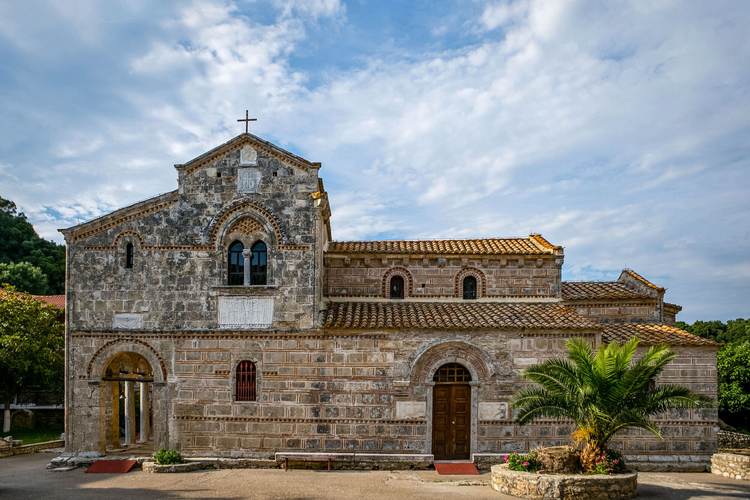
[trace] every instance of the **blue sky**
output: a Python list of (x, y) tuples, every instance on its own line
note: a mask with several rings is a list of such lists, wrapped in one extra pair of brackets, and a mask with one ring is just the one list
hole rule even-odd
[(565, 249), (564, 280), (610, 280), (627, 266), (669, 290), (665, 299), (685, 306), (678, 320), (725, 319), (750, 316), (750, 62), (750, 4), (744, 1), (683, 2), (667, 0), (599, 1), (554, 0), (409, 2), (395, 1), (287, 0), (244, 2), (10, 0), (0, 5), (0, 195), (15, 201), (42, 236), (61, 241), (58, 230), (176, 187), (175, 163), (183, 163), (240, 133), (245, 109), (258, 119), (251, 131), (310, 160), (323, 162), (321, 174), (330, 193), (334, 239), (376, 239), (506, 237), (538, 232)]

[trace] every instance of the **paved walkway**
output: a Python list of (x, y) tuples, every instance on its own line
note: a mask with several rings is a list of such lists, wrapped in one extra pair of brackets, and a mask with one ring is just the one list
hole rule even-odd
[[(462, 499), (480, 499), (510, 500), (514, 498), (497, 493), (488, 486), (459, 486), (462, 481), (489, 481), (489, 474), (469, 476), (440, 476), (434, 471), (402, 472), (374, 471), (335, 471), (331, 472), (306, 470), (220, 470), (178, 474), (149, 474), (139, 470), (124, 474), (86, 474), (82, 468), (67, 472), (55, 472), (44, 470), (45, 465), (56, 455), (48, 453), (37, 453), (0, 459), (0, 499), (71, 499), (78, 500), (101, 499), (231, 499), (379, 499), (390, 498), (415, 500)], [(642, 473), (639, 477), (639, 498), (665, 500), (703, 500), (750, 499), (750, 482), (726, 479), (707, 473)]]

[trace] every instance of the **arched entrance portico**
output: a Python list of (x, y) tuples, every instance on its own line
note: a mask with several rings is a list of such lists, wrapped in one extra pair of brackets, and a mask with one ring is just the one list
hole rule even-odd
[(468, 460), (471, 456), (472, 400), (471, 387), (470, 383), (472, 379), (470, 372), (462, 365), (458, 363), (445, 363), (435, 373), (433, 379), (433, 400), (432, 451), (435, 460)]
[(106, 437), (102, 447), (106, 449), (117, 449), (122, 447), (151, 441), (152, 431), (151, 421), (152, 409), (151, 401), (154, 373), (150, 363), (141, 354), (134, 352), (121, 352), (114, 356), (106, 363), (102, 379), (103, 399), (102, 404), (105, 409), (105, 417), (100, 424), (103, 428), (100, 433)]

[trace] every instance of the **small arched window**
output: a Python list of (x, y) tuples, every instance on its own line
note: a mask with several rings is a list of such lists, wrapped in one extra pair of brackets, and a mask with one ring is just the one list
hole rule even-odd
[(261, 241), (257, 241), (252, 247), (251, 276), (251, 285), (267, 285), (267, 250), (266, 245)]
[(471, 276), (466, 276), (463, 281), (463, 300), (472, 300), (477, 298), (477, 281), (475, 277)]
[(127, 243), (125, 251), (126, 254), (125, 259), (125, 267), (128, 268), (133, 268), (134, 262), (134, 248), (132, 243)]
[(236, 401), (256, 401), (256, 373), (255, 364), (250, 361), (242, 361), (237, 365), (236, 376)]
[(244, 247), (241, 241), (236, 241), (230, 245), (228, 255), (228, 285), (244, 285), (244, 258), (242, 254)]
[(390, 299), (404, 299), (404, 279), (400, 276), (393, 276), (390, 281)]

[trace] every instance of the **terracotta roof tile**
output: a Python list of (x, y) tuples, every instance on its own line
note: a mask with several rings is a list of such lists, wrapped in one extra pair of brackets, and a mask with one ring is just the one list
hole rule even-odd
[(54, 307), (58, 309), (65, 309), (65, 295), (34, 295), (33, 297), (37, 298)]
[(721, 344), (696, 336), (687, 332), (671, 326), (660, 324), (619, 324), (617, 325), (610, 325), (605, 328), (602, 334), (602, 342), (607, 343), (614, 341), (621, 343), (625, 342), (638, 335), (643, 345), (651, 345), (665, 343), (670, 345), (717, 346)]
[(502, 238), (451, 240), (405, 240), (383, 241), (357, 241), (331, 242), (328, 249), (328, 253), (384, 253), (407, 254), (461, 254), (474, 255), (478, 254), (501, 255), (554, 255), (563, 251), (561, 247), (557, 247), (552, 245), (539, 235), (532, 235), (527, 238)]
[(656, 290), (663, 291), (667, 289), (657, 286), (632, 270), (630, 269), (626, 269), (622, 271), (629, 274), (649, 287)]
[(652, 298), (651, 296), (633, 289), (622, 283), (616, 282), (562, 282), (562, 297), (569, 300), (580, 299), (608, 299), (631, 298)]
[(539, 329), (598, 329), (602, 327), (579, 315), (567, 308), (554, 304), (461, 303), (427, 302), (410, 302), (395, 301), (391, 302), (331, 302), (326, 309), (323, 328), (340, 329), (478, 329), (491, 328), (495, 329), (510, 328)]

